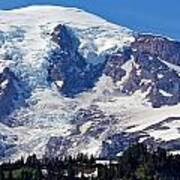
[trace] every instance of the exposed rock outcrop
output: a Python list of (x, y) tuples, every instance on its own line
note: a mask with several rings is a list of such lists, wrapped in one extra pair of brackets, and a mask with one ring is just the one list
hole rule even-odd
[(3, 120), (3, 119), (6, 115), (10, 114), (10, 112), (14, 110), (15, 106), (14, 101), (18, 101), (19, 96), (18, 93), (18, 81), (14, 74), (8, 69), (10, 68), (5, 68), (1, 74), (0, 75), (0, 119)]
[(94, 86), (94, 84), (102, 74), (103, 66), (105, 65), (101, 64), (94, 65), (92, 64), (88, 64), (78, 51), (78, 48), (80, 43), (73, 33), (68, 27), (63, 25), (58, 25), (60, 26), (57, 26), (52, 34), (52, 39), (58, 46), (52, 53), (51, 51), (51, 55), (49, 58), (50, 62), (49, 73), (49, 80), (53, 82), (63, 81), (61, 82), (63, 82), (61, 87), (58, 87), (61, 92), (65, 95), (67, 96), (71, 96), (71, 97)]
[[(110, 55), (110, 57), (107, 61), (104, 71), (104, 73), (112, 78), (116, 82), (121, 81), (126, 75), (126, 79), (121, 83), (122, 85), (121, 91), (127, 95), (131, 95), (138, 90), (146, 94), (145, 98), (146, 98), (151, 102), (153, 107), (160, 107), (164, 105), (173, 105), (178, 103), (180, 99), (179, 95), (180, 93), (180, 78), (178, 69), (180, 60), (179, 56), (180, 52), (180, 43), (173, 41), (171, 41), (165, 38), (156, 36), (148, 35), (137, 35), (134, 41), (129, 48), (126, 48), (121, 52)], [(129, 63), (127, 62), (133, 60), (132, 67), (125, 67), (130, 69), (123, 69), (124, 64)]]
[(173, 41), (163, 37), (159, 36), (148, 35), (138, 34), (135, 39), (135, 41), (136, 42), (132, 43), (132, 48), (137, 50), (138, 55), (139, 54), (144, 53), (148, 53), (152, 55), (160, 58), (164, 60), (172, 63), (178, 65), (180, 65), (180, 42)]
[(8, 123), (4, 118), (12, 112), (16, 108), (21, 105), (22, 105), (23, 101), (23, 93), (22, 95), (23, 90), (22, 88), (19, 80), (14, 74), (7, 66), (6, 68), (4, 68), (3, 72), (0, 73), (0, 117), (1, 121), (2, 121), (7, 124)]

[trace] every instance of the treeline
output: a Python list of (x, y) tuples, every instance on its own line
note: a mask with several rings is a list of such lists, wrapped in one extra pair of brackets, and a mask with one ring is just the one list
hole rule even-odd
[(11, 163), (11, 162), (2, 164), (0, 167), (0, 180), (180, 180), (180, 155), (172, 155), (167, 153), (166, 150), (159, 148), (154, 152), (150, 152), (147, 147), (143, 144), (137, 144), (130, 147), (119, 157), (113, 160), (99, 160), (94, 158), (93, 156), (89, 157), (86, 155), (80, 154), (75, 158), (70, 156), (63, 158), (59, 158), (51, 159), (47, 158), (37, 159), (35, 155), (29, 156), (26, 161), (22, 158), (15, 162)]

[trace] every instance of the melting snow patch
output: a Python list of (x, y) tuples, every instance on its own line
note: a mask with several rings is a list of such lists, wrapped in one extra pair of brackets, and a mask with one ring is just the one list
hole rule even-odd
[(158, 91), (164, 96), (168, 97), (172, 97), (173, 95), (161, 89)]
[(171, 69), (175, 71), (179, 74), (180, 74), (180, 66), (173, 64), (163, 60), (160, 61), (163, 62), (165, 64)]
[(8, 80), (3, 80), (5, 81), (1, 82), (0, 87), (0, 89), (5, 89), (8, 83)]

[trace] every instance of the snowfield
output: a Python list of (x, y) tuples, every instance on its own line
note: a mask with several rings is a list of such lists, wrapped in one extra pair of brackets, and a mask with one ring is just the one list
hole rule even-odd
[[(125, 132), (129, 133), (142, 132), (157, 140), (166, 141), (175, 140), (180, 138), (180, 122), (178, 119), (170, 121), (164, 121), (170, 117), (180, 117), (180, 105), (171, 106), (167, 106), (157, 109), (152, 108), (146, 100), (144, 95), (140, 92), (129, 96), (122, 95), (116, 91), (127, 77), (116, 84), (113, 83), (111, 78), (104, 75), (99, 80), (93, 89), (82, 93), (72, 99), (60, 95), (55, 85), (47, 83), (47, 75), (48, 59), (50, 51), (57, 46), (51, 40), (51, 34), (54, 28), (60, 24), (64, 24), (71, 28), (81, 42), (79, 52), (86, 58), (88, 63), (97, 64), (105, 60), (105, 56), (118, 50), (134, 41), (133, 32), (126, 28), (108, 22), (96, 16), (75, 8), (70, 8), (50, 6), (33, 6), (26, 8), (8, 11), (0, 11), (0, 72), (7, 66), (30, 87), (32, 91), (31, 96), (26, 100), (29, 107), (23, 107), (14, 111), (11, 115), (21, 126), (16, 125), (9, 127), (0, 122), (0, 140), (4, 146), (0, 146), (0, 151), (5, 155), (0, 160), (16, 159), (22, 156), (26, 156), (32, 153), (36, 153), (40, 157), (47, 151), (46, 146), (51, 137), (63, 137), (71, 141), (71, 147), (67, 148), (69, 153), (75, 153), (80, 152), (91, 154), (99, 155), (102, 148), (102, 143), (107, 137), (117, 133)], [(85, 122), (82, 121), (79, 125), (71, 123), (78, 111), (83, 108), (86, 109), (94, 105), (97, 109), (105, 114), (104, 119), (93, 116)], [(128, 75), (132, 68), (133, 59), (124, 64), (123, 68)], [(179, 68), (166, 63), (170, 67), (179, 72)], [(108, 120), (109, 116), (114, 116), (115, 120), (112, 121)], [(62, 86), (63, 82), (57, 81), (57, 86)], [(11, 148), (5, 147), (9, 144), (13, 144)], [(165, 125), (168, 128), (160, 128)], [(171, 95), (161, 91), (168, 96)], [(152, 127), (158, 125), (157, 129)], [(101, 127), (105, 128), (100, 132)], [(4, 87), (7, 82), (3, 82)], [(1, 136), (7, 137), (2, 139)]]

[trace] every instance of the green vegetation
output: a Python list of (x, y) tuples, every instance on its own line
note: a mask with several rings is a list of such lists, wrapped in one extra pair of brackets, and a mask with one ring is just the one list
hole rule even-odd
[(93, 156), (89, 157), (86, 155), (80, 154), (75, 158), (70, 157), (50, 159), (48, 158), (37, 159), (35, 155), (28, 157), (25, 162), (23, 158), (13, 163), (5, 163), (0, 166), (0, 180), (180, 180), (180, 155), (169, 155), (164, 149), (158, 148), (156, 151), (150, 152), (147, 147), (143, 144), (137, 144), (130, 147), (124, 152), (122, 156), (117, 158), (113, 160), (99, 160), (94, 158)]

